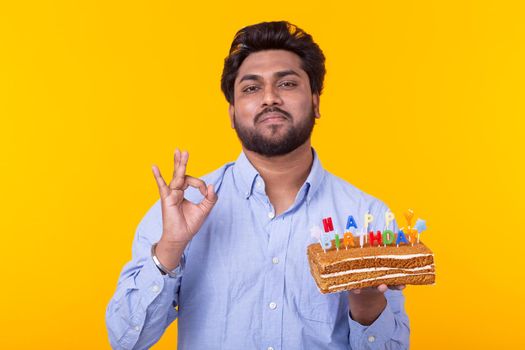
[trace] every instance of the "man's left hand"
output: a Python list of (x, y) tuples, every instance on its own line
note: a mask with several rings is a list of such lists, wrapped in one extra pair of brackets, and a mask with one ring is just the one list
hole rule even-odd
[(387, 286), (386, 284), (382, 284), (376, 287), (371, 287), (351, 290), (349, 293), (349, 301), (350, 315), (353, 320), (363, 325), (370, 325), (378, 318), (386, 306), (386, 299), (384, 294), (388, 289), (397, 290), (401, 290), (405, 288), (405, 285)]

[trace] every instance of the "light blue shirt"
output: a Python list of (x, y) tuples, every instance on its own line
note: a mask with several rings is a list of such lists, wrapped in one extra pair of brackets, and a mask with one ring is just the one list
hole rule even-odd
[[(124, 266), (119, 279), (117, 289), (107, 308), (106, 321), (111, 345), (116, 349), (145, 349), (151, 347), (174, 320), (178, 317), (178, 349), (286, 350), (297, 349), (407, 349), (409, 345), (409, 321), (404, 309), (404, 297), (401, 291), (386, 291), (387, 306), (379, 317), (369, 326), (363, 326), (349, 317), (348, 292), (321, 294), (310, 273), (306, 252), (307, 246), (316, 240), (310, 236), (310, 228), (315, 225), (322, 227), (322, 218), (332, 217), (335, 230), (343, 233), (348, 215), (353, 215), (359, 228), (363, 227), (364, 215), (368, 212), (375, 216), (370, 230), (384, 230), (384, 214), (388, 209), (383, 203), (323, 169), (314, 150), (314, 159), (310, 173), (289, 209), (277, 216), (266, 194), (264, 180), (242, 152), (238, 159), (203, 177), (205, 182), (214, 184), (218, 195), (218, 201), (200, 230), (187, 247), (177, 271), (177, 277), (162, 275), (151, 258), (151, 245), (159, 240), (162, 232), (161, 201), (156, 202), (138, 225), (132, 249), (132, 260)], [(203, 198), (197, 190), (191, 188), (186, 191), (185, 197), (195, 203)]]

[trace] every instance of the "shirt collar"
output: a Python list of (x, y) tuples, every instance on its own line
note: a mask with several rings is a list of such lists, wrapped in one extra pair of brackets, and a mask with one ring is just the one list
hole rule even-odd
[[(237, 187), (241, 195), (247, 199), (253, 194), (256, 179), (261, 176), (242, 151), (241, 153), (235, 163), (233, 171), (234, 176)], [(325, 176), (325, 171), (322, 166), (316, 151), (312, 147), (313, 159), (313, 163), (309, 174), (300, 191), (306, 186), (305, 190), (306, 190), (307, 199), (309, 202), (320, 186)]]

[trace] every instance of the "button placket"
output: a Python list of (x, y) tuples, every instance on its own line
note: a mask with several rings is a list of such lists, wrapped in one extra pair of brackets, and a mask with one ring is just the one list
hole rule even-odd
[[(264, 300), (266, 301), (265, 310), (263, 314), (263, 335), (268, 342), (274, 348), (279, 348), (272, 345), (282, 343), (282, 336), (281, 332), (282, 326), (282, 316), (284, 304), (284, 262), (288, 241), (288, 236), (290, 229), (290, 223), (286, 220), (269, 220), (268, 225), (269, 241), (267, 254), (269, 262), (272, 261), (265, 278), (265, 287)], [(275, 214), (270, 203), (268, 206), (272, 214)], [(276, 215), (268, 215), (270, 217)]]

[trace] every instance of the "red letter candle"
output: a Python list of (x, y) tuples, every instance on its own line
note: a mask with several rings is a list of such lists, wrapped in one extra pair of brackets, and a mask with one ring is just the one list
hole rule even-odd
[(381, 231), (378, 230), (376, 235), (374, 235), (373, 231), (371, 231), (369, 232), (370, 240), (370, 245), (373, 246), (374, 246), (374, 242), (377, 241), (378, 243), (378, 245), (382, 245), (382, 238)]
[(325, 218), (321, 221), (323, 221), (323, 225), (325, 232), (329, 232), (334, 230), (333, 226), (332, 219), (331, 217), (327, 217), (329, 218)]

